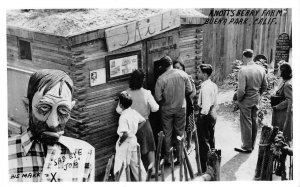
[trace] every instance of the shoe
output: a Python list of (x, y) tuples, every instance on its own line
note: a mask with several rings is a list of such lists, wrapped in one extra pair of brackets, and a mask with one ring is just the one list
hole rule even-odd
[(164, 164), (166, 167), (170, 167), (171, 165), (172, 164), (168, 161), (165, 161)]
[[(153, 178), (155, 177), (155, 172), (156, 171), (152, 172), (150, 177)], [(159, 169), (158, 174), (158, 176), (161, 176), (161, 171)]]
[(180, 163), (178, 160), (174, 162), (174, 166), (178, 166)]
[(243, 153), (251, 153), (252, 151), (253, 150), (248, 150), (240, 148), (234, 148), (235, 151)]

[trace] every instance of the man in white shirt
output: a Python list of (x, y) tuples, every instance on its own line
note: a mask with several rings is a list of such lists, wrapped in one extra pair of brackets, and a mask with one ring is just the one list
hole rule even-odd
[(207, 168), (207, 154), (210, 149), (215, 148), (214, 133), (214, 127), (216, 123), (216, 114), (217, 96), (218, 90), (217, 85), (210, 80), (210, 77), (212, 73), (212, 66), (209, 64), (201, 64), (199, 70), (197, 74), (198, 78), (202, 80), (201, 89), (199, 95), (198, 104), (200, 108), (198, 117), (196, 125), (197, 125), (197, 129), (199, 144), (199, 149), (201, 165), (202, 171), (205, 172)]

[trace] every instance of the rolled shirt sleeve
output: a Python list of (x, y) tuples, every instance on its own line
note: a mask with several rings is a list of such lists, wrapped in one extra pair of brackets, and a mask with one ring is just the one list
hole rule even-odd
[(190, 95), (193, 91), (193, 88), (190, 80), (188, 76), (188, 74), (186, 74), (184, 81), (185, 79), (185, 88), (186, 94)]
[(149, 90), (145, 93), (147, 93), (147, 101), (150, 107), (151, 111), (151, 112), (155, 112), (159, 110), (159, 106), (152, 95), (150, 91)]
[(118, 135), (121, 136), (123, 132), (127, 132), (128, 133), (130, 129), (129, 128), (128, 122), (126, 118), (125, 118), (121, 115), (119, 119), (119, 124), (117, 132)]

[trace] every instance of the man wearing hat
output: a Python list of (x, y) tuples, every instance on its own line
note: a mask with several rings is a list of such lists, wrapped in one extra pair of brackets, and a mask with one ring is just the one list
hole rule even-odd
[(251, 153), (254, 148), (257, 132), (257, 124), (256, 122), (257, 118), (258, 104), (262, 93), (267, 90), (267, 86), (266, 73), (263, 67), (258, 65), (253, 62), (253, 50), (247, 48), (243, 53), (243, 61), (246, 66), (242, 67), (238, 75), (238, 84), (237, 97), (238, 103), (240, 110), (240, 120), (241, 134), (242, 144), (241, 148), (235, 148), (235, 151), (246, 153)]

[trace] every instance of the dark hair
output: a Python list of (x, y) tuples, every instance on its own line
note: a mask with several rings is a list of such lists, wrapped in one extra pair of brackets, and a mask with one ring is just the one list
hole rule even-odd
[(130, 89), (135, 90), (140, 89), (142, 87), (145, 75), (143, 71), (140, 69), (136, 69), (138, 70), (134, 70), (131, 75), (129, 82), (129, 85)]
[(213, 70), (211, 65), (209, 64), (202, 64), (201, 63), (200, 68), (202, 72), (207, 74), (209, 77), (211, 75)]
[(281, 75), (280, 75), (284, 80), (288, 80), (292, 78), (292, 69), (289, 63), (284, 62), (284, 64), (283, 62), (280, 66)]
[(177, 60), (173, 63), (173, 67), (175, 67), (175, 63), (176, 65), (177, 63), (181, 66), (183, 71), (185, 71), (185, 66), (181, 61)]
[(123, 107), (125, 109), (129, 108), (132, 104), (132, 100), (130, 95), (126, 92), (122, 92), (119, 97), (119, 102)]
[(169, 56), (166, 56), (162, 57), (159, 61), (160, 66), (164, 69), (165, 69), (172, 65), (173, 64), (172, 60)]
[(253, 56), (253, 50), (249, 49), (245, 49), (247, 50), (243, 51), (243, 56), (245, 56), (247, 58), (252, 58)]
[(45, 87), (43, 94), (44, 95), (50, 90), (58, 83), (60, 82), (60, 86), (59, 93), (60, 95), (63, 83), (66, 83), (72, 94), (73, 92), (73, 82), (71, 79), (64, 71), (52, 69), (44, 69), (36, 72), (31, 75), (29, 80), (27, 94), (29, 108), (29, 112), (31, 112), (32, 99), (33, 99), (35, 93)]

